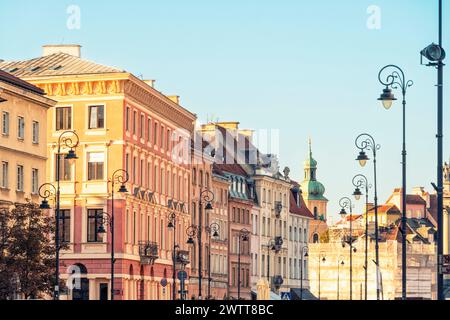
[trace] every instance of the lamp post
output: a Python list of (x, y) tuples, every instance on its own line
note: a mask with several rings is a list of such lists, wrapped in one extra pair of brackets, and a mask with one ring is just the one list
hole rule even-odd
[(209, 242), (208, 244), (209, 248), (208, 261), (208, 299), (211, 299), (211, 284), (212, 280), (211, 273), (211, 238), (215, 238), (215, 239), (219, 238), (219, 234), (220, 228), (219, 224), (215, 223), (213, 223), (208, 227), (206, 227), (206, 231), (208, 234), (208, 238)]
[(319, 296), (319, 300), (321, 300), (321, 264), (326, 262), (326, 257), (324, 253), (321, 253), (319, 256), (319, 267), (318, 274)]
[(430, 61), (427, 66), (435, 67), (438, 71), (437, 76), (437, 152), (437, 185), (433, 183), (433, 186), (437, 194), (437, 223), (438, 227), (437, 254), (438, 265), (437, 280), (437, 288), (438, 300), (445, 300), (444, 287), (444, 277), (441, 269), (443, 260), (444, 246), (444, 222), (443, 189), (443, 125), (443, 70), (445, 65), (443, 62), (446, 56), (445, 50), (443, 48), (443, 34), (442, 30), (443, 20), (443, 0), (438, 0), (439, 7), (438, 12), (439, 19), (438, 22), (438, 44), (432, 44), (423, 50), (421, 51), (421, 55)]
[(304, 260), (302, 259), (307, 259), (309, 255), (309, 250), (308, 246), (303, 246), (301, 250), (302, 256), (301, 264), (300, 269), (300, 290), (301, 288), (300, 295), (300, 300), (303, 300), (303, 268)]
[[(349, 221), (350, 229), (348, 241), (349, 248), (350, 272), (350, 279), (349, 277), (350, 285), (350, 300), (352, 300), (353, 286), (352, 288), (353, 283), (353, 279), (352, 275), (353, 269), (352, 270), (353, 262), (352, 258), (353, 256), (353, 252), (356, 252), (356, 248), (353, 245), (353, 236), (352, 219), (353, 219), (352, 215), (352, 211), (353, 205), (351, 199), (347, 197), (344, 197), (340, 199), (339, 203), (341, 207), (340, 215), (345, 219), (345, 218), (347, 214), (346, 209), (349, 209), (350, 214), (349, 217), (350, 223)], [(345, 246), (345, 241), (344, 239), (343, 246)]]
[(377, 300), (380, 300), (380, 294), (379, 263), (379, 237), (378, 214), (378, 204), (377, 181), (377, 159), (376, 161), (377, 152), (382, 147), (376, 143), (374, 139), (370, 134), (365, 133), (360, 135), (356, 138), (355, 143), (356, 147), (361, 151), (356, 159), (362, 167), (366, 166), (368, 160), (370, 160), (365, 151), (372, 151), (373, 158), (374, 178), (374, 204), (375, 226), (375, 246), (376, 266), (377, 270), (376, 275), (376, 284)]
[(241, 245), (241, 241), (246, 242), (250, 241), (249, 240), (249, 232), (248, 230), (244, 228), (239, 231), (238, 252), (238, 300), (240, 300), (241, 279), (241, 252), (242, 250)]
[[(402, 119), (403, 127), (402, 159), (402, 216), (401, 223), (402, 245), (402, 299), (406, 301), (407, 295), (406, 280), (407, 262), (406, 227), (406, 192), (407, 194), (406, 185), (406, 158), (407, 154), (406, 147), (406, 97), (407, 89), (413, 85), (413, 81), (405, 79), (405, 75), (402, 69), (395, 65), (388, 65), (380, 70), (378, 77), (381, 84), (385, 86), (382, 94), (378, 100), (381, 101), (385, 109), (388, 110), (391, 108), (393, 101), (397, 100), (394, 96), (391, 89), (401, 89), (402, 97), (403, 115)], [(394, 70), (388, 74), (387, 78), (383, 78), (383, 73), (387, 70)]]
[(111, 266), (111, 300), (114, 300), (113, 281), (114, 283), (114, 264), (115, 260), (114, 255), (114, 248), (113, 244), (114, 232), (115, 232), (114, 227), (114, 217), (105, 212), (103, 212), (101, 223), (97, 231), (98, 234), (103, 234), (107, 233), (106, 229), (105, 228), (105, 224), (107, 224), (109, 228), (111, 235), (111, 256), (110, 260)]
[[(60, 247), (61, 249), (60, 240), (60, 173), (61, 151), (62, 147), (70, 149), (66, 155), (65, 153), (64, 159), (71, 162), (77, 159), (75, 151), (79, 144), (79, 138), (75, 131), (65, 131), (60, 134), (57, 144), (56, 165), (56, 186), (52, 185), (55, 192), (56, 200), (55, 218), (56, 222), (55, 231), (55, 246), (56, 256), (55, 258), (56, 262), (54, 296), (54, 300), (59, 300), (59, 282), (60, 274), (59, 270), (60, 264)], [(48, 202), (48, 197), (43, 197), (44, 199), (40, 207), (42, 209), (50, 209)], [(51, 185), (47, 183), (41, 186), (39, 190), (45, 193), (43, 189)]]
[(340, 266), (344, 266), (345, 265), (344, 261), (344, 257), (343, 256), (339, 256), (338, 261), (338, 268), (337, 285), (337, 300), (340, 300)]
[(115, 269), (114, 271), (115, 259), (114, 255), (115, 251), (115, 234), (114, 230), (115, 200), (115, 187), (118, 182), (120, 186), (118, 193), (124, 194), (128, 192), (125, 185), (129, 180), (129, 175), (127, 171), (122, 169), (119, 169), (113, 172), (112, 176), (110, 180), (111, 186), (111, 219), (110, 217), (111, 223), (111, 282), (111, 300), (114, 300), (115, 295), (114, 286), (114, 277)]
[(177, 225), (176, 217), (177, 217), (175, 212), (169, 212), (168, 217), (168, 228), (173, 230), (173, 242), (172, 263), (172, 300), (176, 300), (176, 249), (179, 247), (176, 243), (176, 223)]
[(214, 193), (207, 189), (200, 192), (199, 203), (199, 221), (197, 234), (198, 236), (198, 249), (199, 253), (198, 266), (198, 290), (199, 292), (198, 299), (202, 301), (202, 240), (203, 218), (202, 212), (203, 210), (203, 202), (206, 202), (205, 211), (209, 211), (213, 210), (212, 202), (214, 201)]
[(365, 300), (367, 300), (368, 294), (368, 201), (368, 197), (369, 189), (372, 186), (368, 182), (368, 178), (360, 173), (353, 178), (352, 182), (355, 188), (353, 195), (358, 202), (362, 195), (361, 189), (362, 187), (365, 191), (365, 231), (365, 262), (364, 266), (365, 272), (364, 279), (365, 287), (364, 292)]

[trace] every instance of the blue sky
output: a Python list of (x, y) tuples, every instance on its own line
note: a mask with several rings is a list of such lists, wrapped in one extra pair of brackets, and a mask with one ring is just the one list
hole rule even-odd
[[(293, 179), (301, 180), (308, 138), (312, 137), (314, 156), (319, 163), (318, 179), (326, 185), (332, 215), (336, 216), (339, 198), (352, 193), (351, 179), (355, 174), (365, 173), (372, 179), (370, 168), (360, 169), (354, 160), (356, 155), (354, 140), (359, 133), (370, 132), (383, 147), (379, 152), (379, 181), (380, 197), (383, 202), (394, 188), (401, 185), (401, 107), (399, 102), (389, 111), (385, 111), (376, 100), (382, 89), (377, 80), (378, 71), (386, 64), (398, 64), (415, 83), (408, 93), (408, 187), (421, 186), (429, 187), (436, 175), (436, 71), (419, 65), (419, 51), (437, 39), (437, 0), (356, 0), (286, 1), (239, 0), (216, 1), (196, 0), (136, 1), (49, 1), (0, 0), (0, 59), (9, 60), (27, 59), (40, 56), (42, 44), (66, 43), (81, 43), (83, 57), (100, 63), (119, 67), (149, 79), (155, 79), (157, 88), (167, 94), (180, 94), (182, 104), (204, 121), (209, 117), (240, 121), (243, 128), (280, 130), (280, 155), (282, 167), (289, 165)], [(70, 30), (66, 26), (68, 5), (78, 5), (81, 11), (81, 29)], [(367, 29), (367, 7), (375, 5), (381, 9), (381, 30)], [(446, 141), (445, 159), (450, 157), (449, 142), (450, 128), (447, 120), (445, 129)], [(450, 44), (450, 26), (445, 24), (444, 45)], [(445, 7), (444, 21), (450, 21), (450, 7)], [(447, 113), (450, 96), (446, 85), (445, 98)]]

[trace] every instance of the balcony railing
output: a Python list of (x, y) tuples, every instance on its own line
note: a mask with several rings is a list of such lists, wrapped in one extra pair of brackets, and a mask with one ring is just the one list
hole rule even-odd
[(157, 259), (159, 258), (158, 249), (158, 244), (155, 242), (146, 241), (143, 241), (139, 242), (139, 253), (141, 261), (141, 264), (154, 264)]

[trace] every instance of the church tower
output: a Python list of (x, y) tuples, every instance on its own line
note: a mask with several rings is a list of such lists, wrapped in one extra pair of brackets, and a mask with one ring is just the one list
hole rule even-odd
[(309, 143), (309, 154), (307, 158), (304, 163), (304, 180), (301, 184), (301, 188), (303, 197), (306, 203), (308, 208), (314, 215), (316, 220), (327, 221), (327, 207), (328, 199), (324, 197), (325, 189), (324, 185), (317, 180), (317, 161), (313, 158), (312, 149), (312, 143), (310, 138)]

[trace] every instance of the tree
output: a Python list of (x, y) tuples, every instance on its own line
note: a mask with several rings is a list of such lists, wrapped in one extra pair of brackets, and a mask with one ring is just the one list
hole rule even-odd
[[(9, 214), (6, 234), (7, 238), (3, 251), (4, 259), (7, 273), (14, 276), (8, 279), (17, 279), (14, 290), (16, 290), (26, 299), (34, 298), (35, 299), (42, 298), (45, 294), (49, 294), (53, 291), (54, 283), (55, 259), (55, 250), (53, 238), (55, 230), (54, 218), (39, 209), (38, 205), (31, 203), (17, 204)], [(0, 279), (0, 287), (5, 287), (5, 291), (8, 291), (7, 279)], [(6, 295), (11, 297), (11, 291)]]
[(0, 212), (0, 300), (5, 300), (13, 298), (13, 294), (15, 289), (11, 280), (15, 277), (10, 266), (11, 260), (7, 254), (7, 249), (10, 237), (9, 235), (10, 215), (10, 211), (5, 209)]

